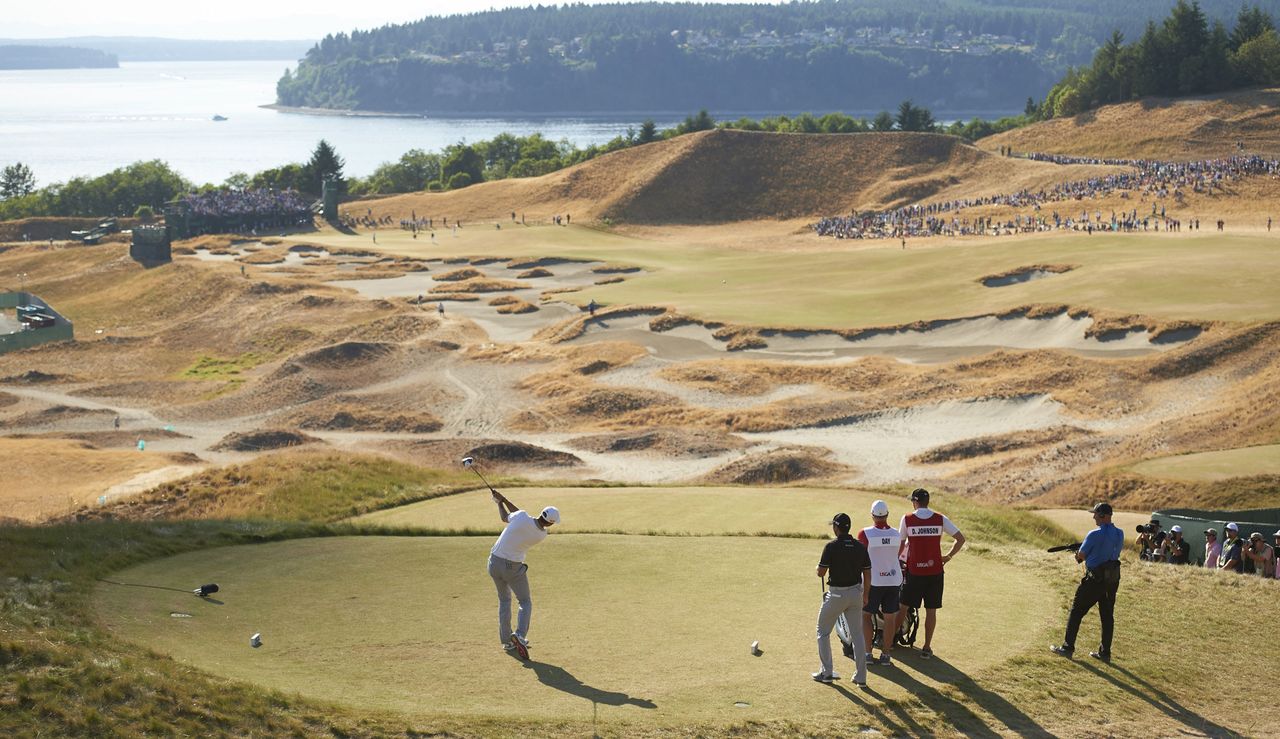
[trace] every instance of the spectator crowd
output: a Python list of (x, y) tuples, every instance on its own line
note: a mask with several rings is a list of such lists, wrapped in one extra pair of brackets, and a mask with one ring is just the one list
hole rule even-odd
[(1280, 569), (1277, 565), (1277, 554), (1280, 550), (1280, 529), (1273, 534), (1274, 544), (1267, 544), (1265, 535), (1254, 531), (1247, 540), (1241, 537), (1237, 523), (1228, 523), (1224, 526), (1221, 540), (1215, 528), (1206, 529), (1203, 557), (1192, 555), (1192, 546), (1184, 539), (1181, 525), (1175, 525), (1165, 532), (1158, 519), (1153, 518), (1150, 523), (1140, 527), (1135, 544), (1140, 558), (1147, 561), (1174, 564), (1200, 564), (1207, 569), (1251, 575), (1271, 579), (1280, 579)]
[[(1186, 191), (1212, 194), (1231, 182), (1255, 175), (1280, 176), (1280, 160), (1251, 155), (1193, 162), (1167, 162), (1154, 160), (1102, 159), (1031, 153), (1025, 158), (1065, 165), (1080, 164), (1130, 167), (1132, 171), (1061, 183), (1035, 191), (1025, 189), (1012, 193), (905, 206), (894, 210), (824, 218), (812, 226), (818, 235), (843, 239), (926, 237), (930, 236), (996, 235), (1065, 229), (1076, 231), (1158, 231), (1163, 224), (1165, 231), (1181, 230), (1182, 222), (1167, 217), (1165, 207), (1152, 204), (1152, 213), (1139, 215), (1137, 208), (1105, 218), (1103, 213), (1083, 208), (1078, 215), (1040, 214), (1042, 206), (1049, 203), (1079, 201), (1118, 194), (1125, 199), (1134, 193), (1155, 199), (1173, 198), (1180, 203)], [(1002, 219), (988, 217), (960, 218), (959, 211), (983, 206), (1033, 207), (1035, 215), (1017, 215)], [(1198, 220), (1189, 225), (1198, 229)]]
[(214, 233), (251, 233), (310, 224), (313, 218), (310, 198), (294, 190), (247, 189), (243, 190), (214, 190), (186, 195), (182, 200), (190, 209), (190, 227), (193, 234)]

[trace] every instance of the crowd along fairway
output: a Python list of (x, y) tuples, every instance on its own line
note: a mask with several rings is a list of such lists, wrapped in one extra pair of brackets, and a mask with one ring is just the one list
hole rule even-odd
[[(366, 710), (487, 719), (518, 717), (551, 721), (592, 721), (613, 727), (829, 717), (856, 721), (859, 702), (904, 695), (904, 684), (937, 685), (1009, 659), (1051, 639), (1045, 615), (1058, 612), (1057, 595), (1027, 571), (974, 556), (958, 558), (949, 569), (946, 608), (933, 662), (908, 653), (885, 677), (873, 671), (869, 679), (874, 692), (850, 699), (851, 661), (837, 656), (842, 690), (813, 684), (808, 675), (817, 665), (813, 630), (821, 593), (813, 569), (823, 545), (821, 540), (761, 537), (663, 537), (556, 533), (532, 552), (529, 562), (535, 604), (530, 665), (508, 656), (498, 645), (495, 592), (484, 568), (492, 537), (359, 537), (314, 539), (216, 549), (150, 562), (113, 575), (97, 591), (97, 611), (108, 630), (211, 673)], [(181, 590), (216, 581), (222, 590), (209, 602)], [(264, 646), (254, 650), (248, 639), (261, 632)], [(759, 640), (763, 654), (752, 657), (749, 644)]]

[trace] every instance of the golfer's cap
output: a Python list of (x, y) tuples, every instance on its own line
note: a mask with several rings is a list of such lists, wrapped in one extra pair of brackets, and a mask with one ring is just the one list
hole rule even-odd
[(876, 500), (873, 504), (870, 511), (872, 516), (877, 517), (886, 517), (889, 513), (889, 509), (887, 503), (882, 500)]
[(542, 510), (540, 517), (553, 524), (558, 524), (561, 519), (560, 513), (556, 507), (552, 506), (548, 506)]
[(841, 513), (837, 513), (830, 522), (830, 523), (845, 529), (849, 528), (851, 525), (851, 519), (849, 515), (843, 512)]
[(1091, 513), (1102, 515), (1112, 515), (1113, 511), (1109, 503), (1102, 502), (1097, 504), (1091, 509)]
[(928, 503), (931, 494), (924, 488), (918, 488), (913, 490), (910, 496), (910, 500)]
[(1238, 533), (1238, 527), (1236, 523), (1232, 522), (1227, 524), (1224, 528), (1224, 530), (1237, 531)]
[(1182, 533), (1182, 527), (1179, 525), (1174, 525), (1171, 529), (1171, 533)]

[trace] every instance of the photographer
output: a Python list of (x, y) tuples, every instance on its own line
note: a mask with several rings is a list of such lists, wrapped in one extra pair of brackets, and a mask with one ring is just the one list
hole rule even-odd
[(1140, 560), (1159, 562), (1164, 560), (1164, 547), (1167, 536), (1158, 519), (1152, 518), (1149, 524), (1143, 525), (1138, 525), (1137, 530), (1138, 535), (1137, 543)]
[(1190, 563), (1190, 544), (1183, 539), (1182, 529), (1180, 525), (1173, 525), (1164, 545), (1165, 561), (1171, 564), (1184, 565)]
[(1224, 528), (1224, 533), (1227, 538), (1222, 545), (1218, 561), (1218, 570), (1240, 573), (1243, 571), (1242, 562), (1242, 542), (1239, 537), (1237, 523), (1228, 523)]
[(1123, 532), (1111, 523), (1112, 509), (1108, 503), (1099, 503), (1091, 509), (1097, 528), (1089, 532), (1075, 555), (1077, 562), (1085, 562), (1086, 572), (1077, 589), (1068, 620), (1063, 644), (1050, 646), (1053, 653), (1069, 658), (1073, 656), (1075, 642), (1082, 619), (1094, 605), (1098, 605), (1101, 624), (1101, 643), (1098, 650), (1090, 653), (1091, 657), (1109, 663), (1114, 629), (1114, 608), (1120, 580), (1120, 555), (1123, 549)]
[(1272, 547), (1266, 543), (1262, 534), (1256, 531), (1251, 534), (1248, 546), (1244, 548), (1244, 555), (1253, 562), (1255, 573), (1264, 578), (1274, 578), (1275, 555)]

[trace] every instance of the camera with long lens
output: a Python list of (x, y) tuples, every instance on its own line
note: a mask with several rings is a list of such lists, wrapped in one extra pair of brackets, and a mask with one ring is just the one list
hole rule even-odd
[(1163, 531), (1158, 523), (1149, 523), (1147, 524), (1139, 524), (1135, 527), (1138, 534), (1144, 534), (1149, 537), (1144, 544), (1144, 546), (1139, 556), (1143, 560), (1152, 560), (1161, 556), (1161, 548), (1168, 533)]

